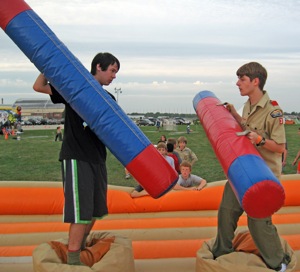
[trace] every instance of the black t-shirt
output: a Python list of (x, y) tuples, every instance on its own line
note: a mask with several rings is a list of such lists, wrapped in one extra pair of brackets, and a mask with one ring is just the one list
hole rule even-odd
[[(50, 85), (52, 92), (51, 99), (54, 104), (61, 103), (65, 104), (65, 115), (64, 134), (63, 141), (59, 157), (60, 162), (65, 159), (74, 159), (88, 162), (97, 163), (101, 162), (105, 163), (106, 159), (106, 148), (104, 144), (99, 139), (84, 121), (72, 108), (65, 100), (56, 90), (52, 85)], [(114, 100), (114, 96), (109, 93), (112, 97)]]

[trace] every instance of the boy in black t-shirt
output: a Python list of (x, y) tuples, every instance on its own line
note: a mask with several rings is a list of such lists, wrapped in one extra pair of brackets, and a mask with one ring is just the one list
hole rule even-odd
[[(32, 88), (38, 92), (49, 94), (53, 103), (61, 103), (65, 104), (65, 116), (64, 135), (59, 158), (62, 164), (62, 174), (65, 198), (64, 211), (64, 222), (70, 223), (67, 262), (71, 265), (83, 265), (80, 261), (80, 251), (85, 248), (86, 240), (95, 222), (95, 218), (100, 218), (108, 213), (106, 198), (107, 192), (106, 149), (104, 145), (86, 123), (73, 109), (48, 81), (43, 74), (39, 74)], [(91, 73), (101, 86), (110, 84), (115, 79), (120, 67), (118, 59), (109, 53), (99, 53), (94, 58), (91, 64)], [(114, 96), (110, 94), (109, 95), (115, 100)]]

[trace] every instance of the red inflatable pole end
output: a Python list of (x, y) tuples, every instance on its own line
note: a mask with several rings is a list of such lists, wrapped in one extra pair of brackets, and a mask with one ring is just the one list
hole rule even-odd
[(26, 10), (31, 10), (30, 6), (22, 0), (1, 0), (0, 3), (0, 27), (5, 31), (7, 24), (17, 15), (21, 13)]

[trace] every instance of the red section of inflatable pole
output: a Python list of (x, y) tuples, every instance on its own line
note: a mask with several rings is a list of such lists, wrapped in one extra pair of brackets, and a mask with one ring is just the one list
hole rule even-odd
[(242, 132), (241, 128), (234, 118), (223, 105), (216, 106), (222, 102), (218, 98), (214, 97), (208, 97), (203, 99), (197, 104), (196, 111), (199, 118), (202, 124), (208, 138), (215, 152), (226, 175), (228, 174), (228, 170), (232, 163), (237, 157), (250, 154), (261, 155), (253, 147), (249, 140), (245, 137), (237, 137), (236, 132)]
[[(161, 179), (159, 175), (164, 175), (164, 178), (166, 181), (171, 180), (178, 180), (178, 175), (176, 171), (166, 171), (169, 164), (165, 159), (161, 161), (162, 162), (158, 164), (154, 162), (160, 161), (162, 156), (156, 149), (153, 145), (149, 145), (138, 155), (130, 162), (127, 164), (126, 168), (130, 173), (134, 173), (134, 178), (137, 180), (145, 180), (145, 176), (148, 173), (152, 173), (153, 176), (153, 170), (155, 166), (155, 172), (158, 173), (157, 179)], [(159, 197), (158, 192), (166, 191), (166, 183), (148, 182), (140, 183), (143, 187), (151, 196), (155, 198)], [(176, 184), (170, 184), (168, 189), (170, 189)]]
[(211, 91), (202, 91), (194, 99), (193, 104), (199, 118), (209, 140), (238, 200), (245, 211), (248, 215), (254, 218), (264, 218), (269, 216), (280, 209), (284, 203), (285, 195), (284, 190), (278, 179), (270, 169), (257, 150), (245, 135), (238, 136), (236, 132), (242, 132), (242, 129), (238, 123), (223, 105), (219, 99)]
[(5, 32), (5, 29), (8, 23), (17, 15), (22, 12), (26, 10), (31, 10), (30, 6), (26, 3), (24, 1), (16, 0), (1, 0), (0, 3), (0, 26)]

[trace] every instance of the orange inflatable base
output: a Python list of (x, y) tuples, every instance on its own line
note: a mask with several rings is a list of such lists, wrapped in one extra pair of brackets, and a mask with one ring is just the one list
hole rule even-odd
[[(209, 183), (203, 191), (171, 192), (158, 199), (154, 199), (148, 196), (135, 199), (131, 198), (129, 193), (133, 188), (128, 187), (110, 186), (108, 196), (109, 215), (95, 224), (94, 232), (109, 232), (131, 239), (134, 259), (135, 272), (166, 271), (196, 271), (196, 256), (203, 243), (208, 241), (216, 235), (217, 211), (221, 198), (225, 181)], [(33, 271), (32, 258), (32, 252), (37, 246), (50, 240), (63, 239), (67, 238), (68, 232), (68, 224), (62, 224), (62, 216), (63, 198), (61, 184), (52, 182), (0, 182), (0, 272)], [(283, 177), (282, 183), (285, 189), (286, 197), (284, 206), (272, 217), (281, 237), (285, 239), (293, 250), (298, 261), (294, 271), (300, 271), (300, 175), (288, 175)], [(239, 221), (238, 230), (247, 230), (246, 216), (244, 214)]]

